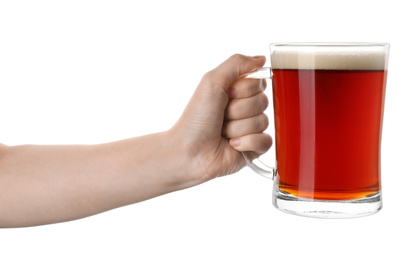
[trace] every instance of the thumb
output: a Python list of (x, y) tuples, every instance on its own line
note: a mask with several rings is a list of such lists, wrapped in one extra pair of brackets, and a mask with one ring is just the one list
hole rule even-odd
[(208, 76), (211, 77), (212, 81), (221, 87), (222, 87), (222, 90), (227, 91), (232, 82), (234, 81), (242, 75), (250, 72), (263, 66), (266, 60), (265, 56), (247, 56), (239, 54), (233, 55), (213, 70), (209, 72)]
[[(205, 131), (211, 130), (215, 136), (218, 132), (220, 137), (220, 135), (223, 123), (225, 110), (229, 100), (227, 91), (232, 82), (242, 75), (252, 71), (263, 66), (266, 60), (264, 56), (259, 56), (251, 57), (239, 54), (235, 54), (214, 69), (205, 74), (194, 94), (187, 106), (181, 118), (180, 122), (189, 122), (198, 129), (202, 129)], [(187, 123), (186, 128), (191, 129)]]

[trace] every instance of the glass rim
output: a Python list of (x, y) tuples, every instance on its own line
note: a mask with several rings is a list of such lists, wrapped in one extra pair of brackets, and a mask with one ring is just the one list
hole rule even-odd
[(389, 43), (379, 42), (278, 42), (276, 43), (272, 43), (271, 42), (270, 47), (319, 47), (380, 47), (389, 48), (390, 44)]

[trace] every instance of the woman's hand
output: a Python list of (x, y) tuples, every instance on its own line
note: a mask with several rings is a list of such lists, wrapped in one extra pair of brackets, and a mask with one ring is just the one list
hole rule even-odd
[(169, 131), (98, 145), (33, 145), (11, 146), (0, 145), (0, 189), (2, 193), (0, 203), (0, 227), (17, 227), (39, 225), (67, 221), (85, 217), (122, 206), (135, 203), (178, 190), (191, 187), (211, 179), (238, 171), (245, 163), (239, 151), (251, 151), (254, 157), (268, 150), (272, 142), (271, 137), (263, 132), (269, 123), (263, 112), (269, 102), (263, 92), (265, 84), (262, 80), (241, 78), (241, 75), (263, 66), (266, 58), (234, 55), (215, 69), (207, 73), (203, 78), (183, 114), (175, 126)]
[(205, 74), (179, 121), (171, 130), (182, 140), (190, 154), (193, 178), (197, 178), (202, 182), (220, 176), (231, 174), (241, 169), (246, 164), (239, 151), (250, 151), (253, 157), (257, 157), (267, 151), (272, 146), (272, 137), (262, 132), (268, 127), (268, 117), (263, 113), (267, 106), (269, 101), (263, 92), (266, 86), (266, 80), (245, 78), (240, 76), (263, 66), (266, 58), (262, 56), (250, 57), (237, 54), (232, 56), (215, 69)]

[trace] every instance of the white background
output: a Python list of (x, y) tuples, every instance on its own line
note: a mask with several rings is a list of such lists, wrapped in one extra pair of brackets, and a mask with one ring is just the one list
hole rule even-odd
[(199, 186), (80, 220), (38, 227), (0, 230), (0, 259), (285, 259), (375, 259), (379, 257), (410, 259), (414, 257), (415, 205), (413, 193), (415, 152), (414, 101), (414, 46), (413, 27), (415, 20), (409, 1), (364, 1), (360, 0), (338, 1), (240, 1), (101, 1), (0, 1), (0, 142), (10, 145), (27, 144), (90, 144), (112, 141), (169, 129), (179, 117), (203, 74), (233, 54), (268, 55), (269, 43), (292, 41), (370, 41), (389, 42), (391, 46), (382, 149), (382, 167), (384, 210), (370, 217), (342, 220), (322, 220), (294, 216), (277, 211), (271, 204), (272, 182), (245, 169), (234, 175), (214, 180)]

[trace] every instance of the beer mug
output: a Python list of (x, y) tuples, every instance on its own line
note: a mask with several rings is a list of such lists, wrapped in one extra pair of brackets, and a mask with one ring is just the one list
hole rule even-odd
[(253, 78), (272, 78), (276, 149), (276, 167), (269, 167), (257, 160), (251, 161), (247, 155), (243, 153), (248, 165), (256, 172), (274, 180), (273, 197), (273, 205), (282, 211), (298, 215), (322, 218), (346, 218), (364, 216), (378, 212), (382, 208), (381, 185), (381, 141), (389, 49), (389, 44), (379, 43), (279, 43), (270, 45), (271, 57), (271, 68), (263, 68), (246, 76)]

